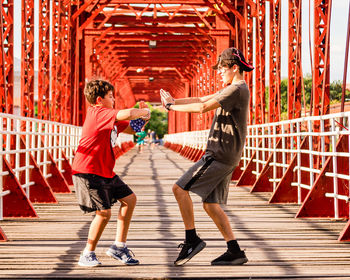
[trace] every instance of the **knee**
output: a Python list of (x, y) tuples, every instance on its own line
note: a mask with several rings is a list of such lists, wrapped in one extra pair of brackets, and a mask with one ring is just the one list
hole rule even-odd
[(133, 192), (132, 194), (122, 200), (121, 202), (128, 207), (133, 209), (136, 205), (137, 199), (136, 195)]
[(137, 198), (135, 194), (134, 193), (130, 195), (130, 203), (129, 201), (130, 206), (134, 208), (135, 207), (137, 202)]
[(209, 211), (209, 207), (208, 203), (203, 203), (203, 208), (207, 213)]
[(108, 223), (111, 217), (111, 209), (106, 209), (108, 210), (104, 210), (96, 211), (96, 215), (97, 215), (102, 219), (104, 223)]
[(180, 187), (176, 184), (174, 184), (172, 190), (175, 197), (180, 197), (185, 191)]
[(203, 208), (206, 212), (207, 213), (209, 214), (212, 213), (216, 206), (216, 204), (212, 203), (208, 203), (204, 202), (203, 204)]

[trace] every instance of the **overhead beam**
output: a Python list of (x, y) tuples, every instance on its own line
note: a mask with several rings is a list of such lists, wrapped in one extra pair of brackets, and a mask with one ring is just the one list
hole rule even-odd
[[(149, 23), (155, 24), (156, 23), (163, 23), (170, 24), (179, 23), (183, 24), (190, 23), (202, 23), (202, 19), (197, 16), (192, 15), (186, 16), (177, 16), (170, 18), (167, 16), (163, 16), (154, 18), (153, 16), (142, 16), (139, 20), (135, 16), (115, 15), (117, 16), (112, 16), (108, 19), (107, 23), (112, 24), (122, 24), (124, 23), (130, 25), (130, 24)], [(99, 25), (99, 23), (104, 21), (106, 17), (102, 14), (100, 14), (95, 17), (94, 21), (95, 25)], [(215, 16), (209, 16), (205, 17), (206, 21), (210, 23), (215, 23)]]
[[(123, 26), (121, 27), (114, 27), (110, 28), (109, 32), (110, 34), (138, 32), (149, 33), (166, 33), (171, 32), (178, 33), (197, 34), (201, 34), (196, 27), (171, 27), (163, 26), (165, 27), (137, 26)], [(85, 29), (87, 34), (98, 35), (102, 33), (106, 28), (96, 29), (87, 28)], [(203, 31), (208, 31), (208, 28), (202, 27)]]

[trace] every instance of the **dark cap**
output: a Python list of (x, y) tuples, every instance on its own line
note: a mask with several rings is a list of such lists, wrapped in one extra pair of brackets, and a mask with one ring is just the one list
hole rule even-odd
[(248, 72), (252, 71), (254, 68), (253, 66), (248, 63), (245, 59), (243, 54), (240, 50), (233, 47), (232, 47), (224, 50), (219, 56), (217, 64), (213, 66), (213, 69), (217, 70), (219, 66), (223, 60), (230, 60), (241, 67), (242, 70)]

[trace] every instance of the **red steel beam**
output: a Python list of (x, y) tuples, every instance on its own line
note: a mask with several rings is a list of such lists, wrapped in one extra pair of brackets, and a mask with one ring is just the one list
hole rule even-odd
[[(168, 24), (173, 23), (186, 24), (201, 23), (204, 21), (197, 16), (177, 16), (170, 18), (167, 16), (157, 16), (157, 18), (150, 16), (142, 16), (139, 20), (135, 16), (119, 15), (114, 15), (108, 18), (108, 24), (131, 24), (150, 23), (154, 24), (161, 23)], [(95, 17), (94, 22), (95, 27), (105, 20), (106, 15), (100, 14)], [(215, 16), (209, 16), (204, 19), (209, 23), (215, 23)]]
[(1, 62), (0, 85), (1, 112), (6, 113), (13, 114), (13, 87), (14, 81), (13, 74), (14, 76), (13, 61), (13, 35), (13, 1), (9, 0), (4, 3), (0, 0), (1, 6), (0, 5), (1, 11), (0, 27), (1, 31), (0, 35), (1, 37)]
[(70, 103), (72, 93), (71, 86), (72, 86), (70, 73), (72, 68), (71, 61), (71, 31), (69, 23), (70, 23), (71, 11), (71, 5), (64, 5), (61, 0), (59, 2), (61, 6), (60, 11), (61, 23), (60, 34), (62, 57), (61, 56), (62, 67), (61, 80), (62, 84), (61, 101), (61, 114), (60, 118), (61, 122), (65, 123), (69, 123), (70, 119), (71, 111), (71, 101)]
[(49, 120), (50, 116), (50, 106), (49, 108), (50, 100), (50, 0), (40, 0), (39, 5), (39, 11), (40, 9), (39, 18), (39, 63), (38, 67), (40, 70), (38, 73), (38, 118), (41, 119)]
[[(109, 33), (113, 34), (118, 33), (118, 34), (127, 33), (138, 32), (142, 32), (146, 34), (149, 33), (149, 34), (156, 33), (162, 34), (163, 33), (175, 33), (196, 34), (202, 34), (197, 28), (193, 27), (166, 27), (168, 26), (163, 27), (141, 26), (122, 26), (120, 27), (113, 27), (109, 29)], [(98, 33), (102, 32), (107, 28), (103, 27), (98, 31), (94, 29), (88, 28), (85, 29), (87, 33), (87, 34), (91, 34), (98, 35)], [(208, 29), (203, 27), (204, 28), (200, 28), (206, 33)]]
[[(330, 69), (329, 65), (330, 61), (330, 56), (325, 54), (329, 54), (329, 41), (327, 43), (327, 37), (329, 39), (329, 35), (326, 34), (329, 33), (330, 24), (329, 19), (329, 10), (328, 8), (332, 0), (315, 0), (314, 7), (314, 58), (313, 81), (313, 115), (320, 115), (329, 113), (329, 97)], [(323, 109), (322, 106), (322, 96), (324, 96)], [(317, 132), (319, 128), (315, 127)]]
[(280, 120), (281, 108), (280, 100), (281, 98), (280, 92), (281, 74), (281, 62), (280, 58), (281, 54), (281, 0), (271, 0), (270, 3), (270, 59), (269, 63), (270, 67), (269, 84), (269, 113), (268, 122), (276, 122)]
[[(249, 62), (253, 62), (253, 24), (253, 11), (252, 4), (247, 1), (244, 0), (243, 7), (245, 22), (245, 40), (244, 53), (245, 59), (246, 57)], [(245, 77), (251, 94), (253, 94), (253, 72), (247, 72)], [(250, 101), (249, 120), (249, 124), (253, 124), (253, 118), (254, 120), (253, 113), (254, 111), (252, 110), (253, 106), (253, 99), (251, 96)], [(255, 65), (256, 69), (257, 65)]]
[(22, 45), (21, 76), (21, 115), (27, 117), (34, 117), (34, 77), (35, 73), (34, 68), (34, 0), (22, 0)]
[(258, 16), (256, 19), (256, 64), (255, 73), (256, 71), (256, 80), (255, 111), (255, 124), (265, 123), (265, 0), (258, 0), (257, 7), (258, 12)]
[(60, 18), (61, 11), (60, 0), (53, 0), (52, 3), (52, 44), (51, 67), (51, 89), (50, 112), (50, 119), (53, 121), (60, 121), (61, 111), (61, 104), (62, 82), (62, 60), (62, 53), (60, 37), (61, 17)]
[(288, 68), (288, 118), (290, 119), (297, 118), (301, 117), (301, 91), (302, 79), (303, 79), (301, 71), (301, 5), (301, 0), (289, 0), (289, 11), (288, 34), (288, 55), (289, 59)]

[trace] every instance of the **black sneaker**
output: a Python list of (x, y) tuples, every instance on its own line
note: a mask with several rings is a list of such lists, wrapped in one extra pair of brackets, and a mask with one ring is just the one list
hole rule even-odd
[(206, 247), (206, 243), (201, 239), (194, 243), (183, 243), (179, 244), (178, 248), (182, 248), (181, 252), (180, 252), (178, 257), (174, 263), (177, 267), (178, 266), (185, 264), (187, 262), (194, 256)]
[(248, 262), (248, 260), (246, 256), (244, 251), (241, 251), (233, 253), (229, 251), (226, 251), (226, 252), (211, 262), (211, 265), (241, 265), (247, 262)]

